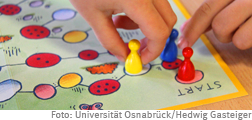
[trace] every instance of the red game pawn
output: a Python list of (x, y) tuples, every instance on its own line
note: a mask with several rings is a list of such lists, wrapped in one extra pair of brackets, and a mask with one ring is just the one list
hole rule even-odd
[(187, 47), (183, 49), (182, 53), (185, 59), (184, 60), (181, 64), (178, 70), (178, 76), (177, 76), (180, 80), (187, 81), (193, 80), (195, 77), (195, 69), (193, 64), (190, 59), (193, 54), (193, 52), (192, 48), (188, 47)]

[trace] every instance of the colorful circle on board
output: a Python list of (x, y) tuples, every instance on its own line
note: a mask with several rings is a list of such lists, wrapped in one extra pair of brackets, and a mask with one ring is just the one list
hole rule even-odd
[(23, 19), (24, 21), (28, 21), (33, 19), (34, 15), (35, 14), (28, 14), (24, 16)]
[(34, 54), (27, 58), (26, 63), (28, 66), (38, 68), (44, 68), (53, 66), (59, 63), (61, 60), (60, 56), (56, 55), (57, 54), (47, 53), (36, 53), (38, 54)]
[(81, 51), (78, 56), (80, 58), (84, 60), (92, 60), (96, 59), (99, 55), (99, 53), (93, 50), (83, 50), (85, 51)]
[(162, 67), (169, 70), (174, 69), (180, 68), (179, 67), (182, 62), (182, 60), (181, 59), (177, 59), (173, 62), (169, 62), (163, 61), (161, 65), (162, 65)]
[(56, 20), (62, 21), (67, 20), (69, 20), (75, 17), (76, 13), (77, 12), (71, 9), (60, 9), (56, 11), (52, 14), (53, 19)]
[(107, 95), (115, 92), (120, 88), (120, 84), (117, 80), (107, 79), (103, 79), (105, 80), (100, 80), (93, 83), (89, 86), (89, 91), (91, 94), (98, 95)]
[(43, 5), (44, 4), (44, 0), (36, 0), (38, 1), (33, 1), (28, 5), (31, 7), (39, 7)]
[(195, 70), (195, 75), (194, 79), (187, 81), (189, 80), (182, 80), (178, 78), (178, 75), (175, 76), (175, 80), (180, 83), (185, 84), (190, 84), (200, 81), (204, 78), (204, 73), (203, 72), (199, 70)]
[(50, 34), (50, 30), (45, 27), (36, 25), (29, 25), (31, 26), (27, 26), (21, 29), (20, 34), (21, 32), (21, 35), (29, 39), (40, 39), (48, 37)]
[[(128, 53), (130, 53), (130, 50), (128, 46), (128, 43), (125, 43), (125, 44), (127, 47)], [(109, 50), (108, 52), (109, 54), (114, 56)]]
[(3, 102), (10, 100), (10, 99), (16, 95), (16, 93), (17, 93), (22, 89), (22, 85), (21, 82), (20, 82), (16, 80), (10, 79), (6, 79), (8, 80), (1, 81), (0, 84), (0, 103)]
[(40, 99), (44, 100), (49, 99), (55, 96), (56, 94), (56, 88), (54, 86), (47, 84), (39, 84), (41, 85), (37, 85), (34, 89), (34, 91), (33, 91), (35, 96)]
[(62, 30), (62, 28), (60, 27), (56, 27), (52, 29), (52, 32), (56, 34), (56, 33), (60, 33)]
[(63, 36), (63, 40), (66, 42), (71, 43), (78, 43), (84, 41), (88, 36), (89, 35), (85, 32), (81, 31), (71, 31), (67, 33)]
[(66, 88), (70, 88), (75, 86), (82, 82), (82, 78), (81, 75), (80, 75), (76, 73), (69, 73), (64, 75), (59, 79), (59, 83), (58, 83), (61, 87)]
[(0, 13), (4, 14), (5, 15), (14, 15), (18, 14), (21, 10), (21, 8), (19, 6), (11, 4), (7, 4), (0, 7)]

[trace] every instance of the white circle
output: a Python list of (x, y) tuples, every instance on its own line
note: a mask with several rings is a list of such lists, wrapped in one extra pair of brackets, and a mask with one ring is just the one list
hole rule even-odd
[(124, 67), (124, 71), (127, 75), (132, 76), (137, 76), (145, 74), (148, 72), (149, 72), (150, 68), (151, 70), (151, 65), (149, 64), (145, 65), (143, 65), (143, 68), (141, 72), (136, 74), (132, 74), (127, 72)]

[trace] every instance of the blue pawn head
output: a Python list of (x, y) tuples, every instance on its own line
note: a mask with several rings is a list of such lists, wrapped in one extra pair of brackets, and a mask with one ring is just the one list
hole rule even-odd
[(167, 38), (166, 44), (168, 44), (170, 40), (173, 41), (175, 41), (177, 38), (179, 34), (179, 32), (175, 29), (173, 29), (168, 39)]
[(174, 40), (177, 39), (177, 38), (179, 34), (179, 32), (175, 29), (173, 29), (170, 35), (170, 39)]
[(166, 45), (163, 51), (160, 56), (162, 60), (166, 61), (167, 62), (172, 62), (176, 60), (177, 58), (178, 50), (177, 52), (177, 47), (175, 43), (175, 41), (177, 38), (179, 33), (178, 32), (176, 29), (173, 29), (171, 33), (169, 38), (167, 40)]

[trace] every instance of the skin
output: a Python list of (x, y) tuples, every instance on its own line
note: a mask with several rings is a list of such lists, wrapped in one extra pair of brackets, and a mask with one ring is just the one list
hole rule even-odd
[(252, 14), (252, 0), (205, 0), (192, 17), (186, 22), (181, 27), (182, 34), (178, 42), (178, 46), (181, 50), (186, 47), (191, 47), (195, 43), (202, 33), (212, 29), (216, 37), (220, 42), (227, 43), (232, 42), (238, 49), (244, 50), (252, 47), (252, 20), (251, 16)]
[[(127, 48), (117, 32), (116, 28), (133, 29), (140, 28), (143, 33), (147, 38), (140, 40), (141, 46), (139, 51), (141, 55), (141, 59), (143, 64), (147, 64), (156, 58), (160, 55), (165, 46), (166, 41), (170, 34), (177, 20), (176, 16), (167, 0), (69, 0), (73, 5), (82, 16), (87, 21), (94, 31), (96, 36), (104, 48), (108, 50), (117, 57), (121, 61), (125, 62), (128, 54)], [(126, 14), (126, 16), (118, 16), (112, 19), (112, 14), (122, 13), (122, 12)]]

